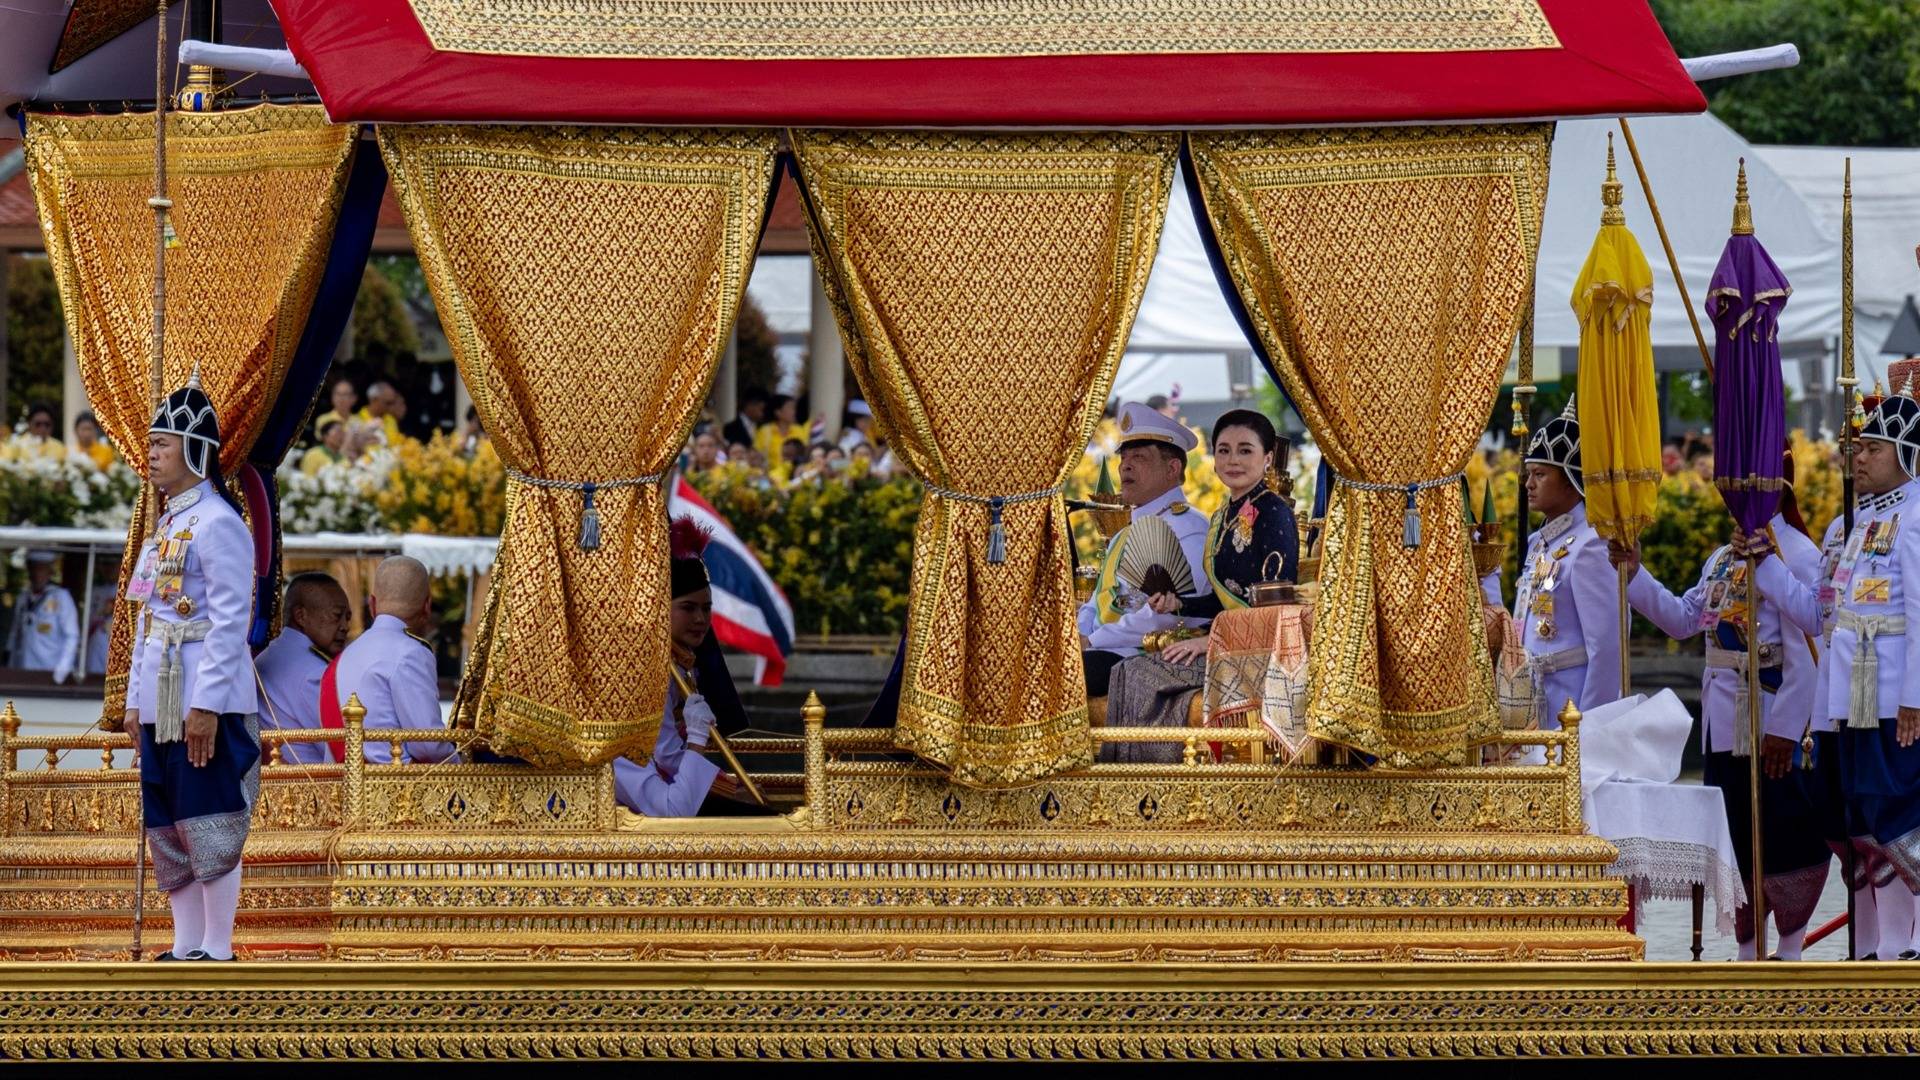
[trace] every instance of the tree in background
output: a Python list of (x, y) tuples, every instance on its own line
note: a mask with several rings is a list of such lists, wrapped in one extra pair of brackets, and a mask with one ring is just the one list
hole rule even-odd
[(58, 408), (63, 397), (64, 377), (63, 322), (58, 293), (49, 262), (41, 257), (11, 256), (6, 277), (8, 289), (7, 318), (7, 429), (22, 417), (33, 402), (48, 402)]
[(771, 393), (776, 389), (779, 379), (776, 349), (778, 338), (760, 307), (748, 296), (743, 296), (736, 323), (737, 353), (737, 372), (736, 393), (753, 387)]
[(370, 263), (364, 272), (356, 298), (352, 318), (352, 350), (354, 362), (384, 375), (390, 374), (393, 361), (402, 355), (415, 356), (420, 348), (420, 340), (409, 314), (402, 289), (383, 268), (384, 264), (400, 260), (382, 258)]
[(1802, 59), (1798, 68), (1704, 83), (1711, 111), (1750, 141), (1760, 143), (1881, 146), (1920, 146), (1920, 0), (1652, 0), (1652, 7), (1678, 54), (1687, 57), (1790, 42), (1799, 46)]

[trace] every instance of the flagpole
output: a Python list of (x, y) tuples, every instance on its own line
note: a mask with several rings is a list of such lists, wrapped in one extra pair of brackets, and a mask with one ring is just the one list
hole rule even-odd
[[(1839, 446), (1842, 461), (1843, 523), (1842, 545), (1849, 541), (1855, 522), (1855, 485), (1853, 467), (1857, 446), (1852, 420), (1853, 402), (1858, 382), (1855, 373), (1853, 300), (1854, 282), (1853, 220), (1851, 185), (1851, 160), (1848, 156), (1845, 166), (1843, 188), (1842, 281), (1838, 385), (1841, 398)], [(1858, 863), (1850, 827), (1842, 831), (1848, 838), (1841, 852), (1846, 893), (1849, 960), (1857, 956), (1856, 937), (1857, 927), (1854, 881)], [(1844, 754), (1843, 741), (1837, 733), (1833, 743), (1837, 755)], [(1832, 767), (1841, 768), (1841, 760), (1835, 760)], [(1842, 815), (1850, 816), (1843, 803)]]

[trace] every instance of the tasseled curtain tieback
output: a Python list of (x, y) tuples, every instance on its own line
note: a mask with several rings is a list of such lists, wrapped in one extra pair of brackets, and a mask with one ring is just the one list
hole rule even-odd
[(1061, 484), (1042, 490), (1004, 496), (979, 496), (947, 489), (931, 483), (923, 483), (929, 493), (952, 501), (987, 506), (990, 512), (989, 540), (986, 561), (990, 566), (1005, 563), (1006, 551), (1003, 511), (1006, 506), (1042, 500), (1060, 495), (1063, 489)]
[(1403, 494), (1405, 498), (1403, 517), (1403, 548), (1409, 550), (1417, 549), (1421, 543), (1421, 521), (1417, 504), (1417, 496), (1424, 491), (1459, 484), (1464, 477), (1463, 471), (1439, 478), (1402, 484), (1375, 483), (1356, 480), (1335, 474), (1335, 483), (1366, 492)]
[(665, 473), (601, 482), (585, 482), (563, 481), (533, 476), (508, 468), (505, 473), (512, 479), (529, 486), (551, 490), (570, 490), (580, 492), (584, 499), (577, 547), (584, 551), (597, 550), (601, 544), (601, 528), (599, 512), (595, 502), (595, 493), (614, 489), (659, 484), (665, 477)]

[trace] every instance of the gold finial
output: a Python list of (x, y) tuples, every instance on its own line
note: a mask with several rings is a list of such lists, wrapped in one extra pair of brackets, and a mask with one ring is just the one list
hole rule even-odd
[(1627, 222), (1622, 208), (1624, 187), (1617, 175), (1612, 132), (1608, 133), (1607, 166), (1606, 178), (1602, 186), (1602, 197), (1603, 203), (1602, 226), (1623, 225)]
[(1563, 729), (1568, 730), (1576, 729), (1582, 720), (1582, 713), (1575, 705), (1572, 699), (1568, 699), (1565, 705), (1559, 714), (1559, 720)]
[(1876, 379), (1873, 392), (1873, 396), (1884, 398), (1886, 394), (1884, 383), (1881, 379)]
[(347, 703), (341, 708), (343, 723), (349, 728), (362, 726), (367, 711), (361, 703), (356, 693), (350, 693)]
[(0, 711), (0, 730), (9, 740), (18, 736), (22, 721), (16, 710), (14, 702), (10, 699), (5, 702), (4, 709)]
[(1739, 161), (1735, 203), (1733, 212), (1732, 235), (1739, 236), (1752, 236), (1754, 232), (1747, 176), (1744, 165), (1744, 156)]

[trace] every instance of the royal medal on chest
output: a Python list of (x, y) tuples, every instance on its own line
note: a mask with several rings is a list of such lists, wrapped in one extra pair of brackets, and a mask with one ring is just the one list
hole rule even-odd
[(1901, 515), (1896, 512), (1889, 521), (1882, 523), (1885, 527), (1881, 529), (1876, 537), (1872, 549), (1875, 554), (1885, 556), (1891, 553), (1900, 525)]
[(155, 550), (153, 594), (162, 602), (174, 607), (183, 617), (192, 613), (193, 601), (183, 595), (185, 572), (188, 554), (194, 539), (193, 528), (197, 523), (197, 516), (188, 519), (183, 527), (172, 529), (171, 524), (163, 529)]
[(1234, 520), (1231, 528), (1233, 549), (1237, 553), (1244, 553), (1253, 540), (1253, 524), (1259, 513), (1250, 498), (1234, 516)]

